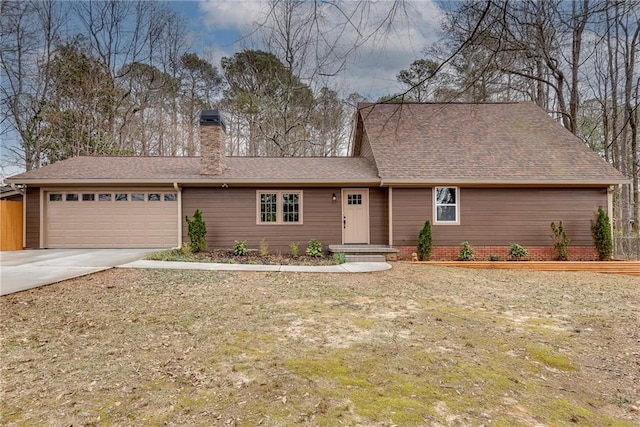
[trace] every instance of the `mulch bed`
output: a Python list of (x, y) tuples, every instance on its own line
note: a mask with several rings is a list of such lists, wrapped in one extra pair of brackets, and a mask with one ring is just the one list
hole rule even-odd
[(261, 255), (257, 250), (251, 250), (244, 256), (235, 256), (232, 251), (218, 250), (214, 250), (195, 254), (194, 255), (199, 262), (223, 263), (236, 264), (271, 265), (335, 265), (336, 263), (331, 257), (327, 256), (317, 257), (313, 257), (306, 255), (301, 255), (294, 257), (289, 254), (269, 254), (265, 256)]

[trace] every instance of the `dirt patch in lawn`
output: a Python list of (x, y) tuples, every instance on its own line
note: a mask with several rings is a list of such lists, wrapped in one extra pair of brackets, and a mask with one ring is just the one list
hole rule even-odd
[(396, 263), (391, 271), (372, 274), (325, 274), (218, 272), (116, 269), (0, 298), (2, 408), (0, 422), (4, 425), (349, 425), (609, 425), (632, 426), (640, 424), (640, 280), (634, 277), (583, 273), (556, 273), (459, 269)]

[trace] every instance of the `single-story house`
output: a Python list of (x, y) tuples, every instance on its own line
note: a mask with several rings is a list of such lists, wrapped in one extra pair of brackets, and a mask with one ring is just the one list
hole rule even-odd
[(416, 248), (418, 234), (426, 220), (431, 220), (434, 246), (432, 259), (456, 259), (461, 241), (468, 241), (475, 247), (478, 260), (493, 254), (505, 258), (511, 242), (527, 247), (531, 259), (549, 259), (552, 255), (550, 222), (562, 220), (569, 236), (571, 259), (595, 259), (589, 223), (600, 205), (611, 214), (613, 189), (629, 181), (533, 103), (442, 104), (360, 104), (357, 114), (350, 157), (326, 157), (286, 158), (225, 156), (224, 123), (216, 110), (203, 110), (200, 122), (201, 157), (76, 157), (8, 178), (6, 182), (20, 186), (24, 193), (24, 247), (29, 248), (175, 247), (188, 240), (185, 216), (200, 208), (207, 226), (209, 248), (231, 248), (235, 240), (246, 240), (249, 247), (257, 248), (263, 239), (272, 251), (288, 252), (291, 243), (299, 243), (302, 251), (309, 239), (317, 239), (325, 245), (386, 245), (399, 251), (400, 258), (408, 258)]

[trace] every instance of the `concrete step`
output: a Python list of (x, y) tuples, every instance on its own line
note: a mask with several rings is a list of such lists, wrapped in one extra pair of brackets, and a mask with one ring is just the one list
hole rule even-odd
[(372, 255), (350, 254), (346, 254), (345, 257), (346, 262), (386, 262), (386, 257), (383, 255)]
[(348, 262), (378, 262), (393, 261), (397, 260), (397, 250), (387, 245), (329, 245), (328, 249), (331, 254), (344, 253)]
[(386, 245), (329, 245), (328, 248), (329, 252), (334, 253), (340, 252), (347, 253), (380, 254), (389, 253), (397, 253), (398, 250)]

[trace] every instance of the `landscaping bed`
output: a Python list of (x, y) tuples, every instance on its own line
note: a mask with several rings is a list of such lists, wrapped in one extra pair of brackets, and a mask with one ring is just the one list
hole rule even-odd
[(396, 263), (391, 271), (367, 274), (270, 273), (115, 269), (0, 298), (0, 343), (1, 425), (199, 425), (294, 426), (347, 425), (538, 426), (543, 425), (640, 426), (640, 284), (637, 277), (589, 273), (482, 270)]
[(237, 264), (270, 265), (284, 265), (323, 266), (340, 264), (342, 261), (336, 258), (325, 255), (321, 256), (314, 256), (302, 255), (294, 256), (287, 254), (271, 254), (261, 255), (258, 250), (248, 250), (246, 255), (234, 255), (231, 250), (217, 250), (192, 253), (178, 249), (169, 249), (148, 255), (145, 259), (150, 260), (194, 262)]

